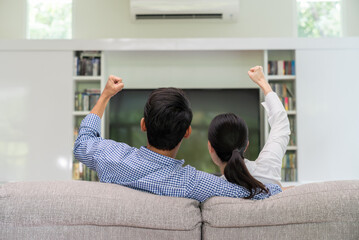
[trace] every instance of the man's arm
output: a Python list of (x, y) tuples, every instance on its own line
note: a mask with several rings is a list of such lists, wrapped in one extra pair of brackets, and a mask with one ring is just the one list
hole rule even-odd
[(100, 137), (101, 133), (101, 118), (107, 105), (110, 98), (116, 94), (123, 89), (124, 85), (122, 82), (122, 79), (114, 76), (110, 76), (106, 85), (98, 101), (90, 113), (85, 118), (82, 122), (79, 130), (79, 134), (75, 142), (74, 147), (74, 157), (83, 163), (90, 168), (94, 170), (98, 171), (98, 164), (96, 160), (100, 158), (101, 154), (107, 149), (111, 148), (116, 148), (119, 153), (124, 153), (128, 147), (126, 144), (120, 143), (110, 140), (103, 139)]
[(115, 76), (111, 75), (108, 80), (104, 89), (99, 99), (94, 107), (91, 111), (90, 113), (91, 113), (95, 114), (101, 118), (102, 118), (105, 109), (110, 99), (120, 91), (124, 88), (124, 84), (122, 81), (122, 79)]
[[(231, 183), (223, 179), (208, 173), (207, 173), (193, 169), (193, 173), (187, 184), (187, 197), (193, 199), (203, 202), (209, 198), (216, 196), (230, 197), (237, 198), (244, 198), (249, 196), (249, 191), (245, 188), (236, 184)], [(267, 198), (278, 193), (282, 192), (280, 186), (273, 184), (265, 184), (269, 192), (256, 194), (252, 199), (258, 200)]]

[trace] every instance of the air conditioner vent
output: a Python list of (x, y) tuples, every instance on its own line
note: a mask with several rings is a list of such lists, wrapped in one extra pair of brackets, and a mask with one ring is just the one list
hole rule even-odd
[(136, 16), (136, 20), (147, 20), (151, 19), (155, 20), (162, 19), (221, 19), (223, 18), (223, 14), (205, 14), (199, 13), (201, 14), (137, 14)]

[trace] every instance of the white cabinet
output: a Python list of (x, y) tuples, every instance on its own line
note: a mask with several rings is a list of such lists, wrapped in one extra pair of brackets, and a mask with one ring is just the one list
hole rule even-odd
[(72, 51), (0, 51), (0, 106), (1, 111), (0, 118), (0, 182), (20, 181), (55, 180), (67, 180), (71, 178), (71, 156), (72, 152), (71, 131), (71, 103)]
[(357, 73), (359, 54), (359, 48), (355, 49), (296, 50), (296, 58), (298, 67), (297, 72), (297, 93), (298, 99), (297, 103), (298, 121), (298, 151), (300, 155), (300, 161), (298, 161), (298, 177), (301, 182), (325, 181), (347, 179), (359, 179), (359, 157), (358, 153), (359, 145), (359, 113), (358, 100), (359, 78)]

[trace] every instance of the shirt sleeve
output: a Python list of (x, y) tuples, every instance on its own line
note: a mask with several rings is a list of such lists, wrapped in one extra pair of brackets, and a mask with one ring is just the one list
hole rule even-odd
[[(236, 184), (231, 183), (221, 178), (205, 172), (194, 170), (194, 175), (188, 183), (189, 187), (187, 197), (202, 202), (206, 200), (211, 197), (218, 196), (238, 198), (243, 198), (249, 196), (249, 191), (245, 188)], [(257, 200), (264, 199), (281, 192), (281, 188), (275, 184), (266, 184), (267, 189), (269, 190), (268, 193), (262, 192), (255, 195), (253, 199)]]
[[(131, 149), (127, 144), (117, 142), (110, 140), (104, 139), (100, 137), (101, 133), (101, 121), (100, 117), (95, 114), (88, 114), (83, 120), (80, 126), (79, 130), (79, 134), (75, 142), (73, 151), (75, 158), (84, 164), (91, 169), (96, 171), (100, 173), (107, 160), (107, 156), (110, 156), (109, 152), (116, 151), (116, 159), (120, 159), (124, 154)], [(108, 160), (111, 161), (110, 157)]]
[(263, 183), (274, 183), (280, 185), (281, 177), (281, 173), (282, 159), (284, 156), (289, 140), (290, 131), (290, 127), (288, 118), (287, 113), (284, 108), (280, 100), (275, 92), (271, 92), (266, 95), (264, 103), (262, 103), (267, 113), (268, 117), (268, 122), (271, 128), (268, 138), (256, 161), (250, 161), (246, 159), (245, 160), (246, 165), (248, 169), (252, 176)]

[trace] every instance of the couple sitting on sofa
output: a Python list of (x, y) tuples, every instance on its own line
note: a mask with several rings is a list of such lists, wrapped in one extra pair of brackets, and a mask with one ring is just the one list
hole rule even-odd
[(74, 149), (75, 157), (87, 166), (97, 172), (101, 182), (114, 183), (140, 190), (160, 195), (189, 198), (202, 202), (213, 196), (222, 196), (252, 199), (263, 199), (281, 192), (280, 183), (281, 161), (285, 153), (290, 134), (288, 117), (281, 102), (265, 79), (262, 68), (258, 66), (248, 70), (249, 77), (264, 91), (265, 99), (263, 105), (266, 109), (271, 130), (267, 141), (256, 161), (249, 161), (243, 157), (248, 145), (248, 132), (246, 124), (241, 118), (231, 113), (218, 115), (211, 122), (208, 134), (208, 148), (213, 161), (220, 169), (224, 177), (219, 177), (198, 170), (188, 165), (183, 167), (184, 160), (176, 160), (175, 158), (183, 139), (190, 137), (191, 129), (192, 113), (189, 102), (182, 90), (173, 88), (163, 88), (153, 91), (149, 97), (144, 109), (144, 116), (141, 120), (141, 129), (147, 132), (148, 145), (139, 149), (127, 145), (127, 144), (100, 138), (101, 119), (109, 99), (123, 89), (122, 79), (111, 75), (97, 103), (88, 116), (82, 121)]

